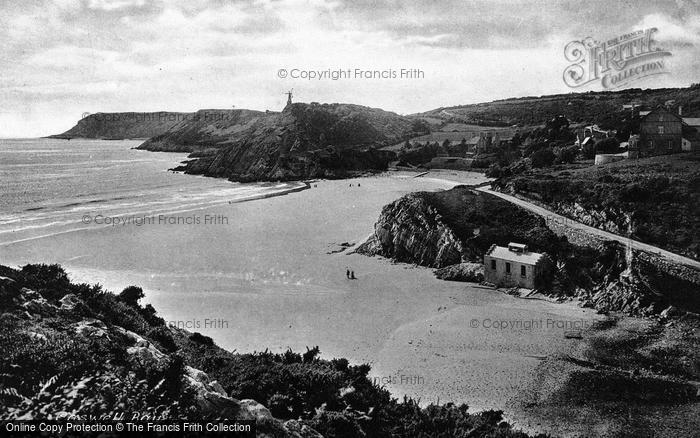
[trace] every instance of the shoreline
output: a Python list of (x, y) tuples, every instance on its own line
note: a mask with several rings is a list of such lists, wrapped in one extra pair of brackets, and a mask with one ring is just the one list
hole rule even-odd
[[(281, 189), (272, 193), (263, 193), (240, 198), (234, 200), (226, 201), (229, 204), (233, 204), (252, 201), (280, 196), (284, 196), (306, 190), (311, 188), (309, 183), (305, 181), (300, 181), (298, 186), (289, 188)], [(51, 237), (59, 235), (95, 229), (95, 224), (84, 227), (60, 231), (54, 233), (30, 237), (6, 242), (0, 242), (0, 247), (20, 243)], [(209, 205), (207, 206), (198, 206), (175, 211), (164, 211), (157, 214), (171, 213), (185, 213), (195, 211), (201, 211), (216, 205)], [(128, 213), (121, 215), (114, 215), (113, 218), (123, 217), (127, 217)], [(101, 226), (107, 228), (115, 226), (106, 223)], [(223, 200), (221, 204), (225, 203)], [(11, 232), (15, 232), (13, 229)]]

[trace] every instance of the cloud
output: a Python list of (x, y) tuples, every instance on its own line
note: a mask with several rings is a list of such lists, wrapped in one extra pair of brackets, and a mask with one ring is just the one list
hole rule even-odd
[(145, 0), (89, 0), (88, 4), (88, 8), (100, 10), (111, 11), (128, 8), (139, 8), (144, 6), (146, 2)]
[[(112, 111), (183, 110), (218, 107), (280, 108), (284, 103), (283, 91), (293, 87), (302, 100), (355, 102), (407, 113), (443, 106), (514, 96), (568, 91), (560, 77), (566, 63), (562, 48), (571, 40), (592, 36), (601, 40), (645, 27), (658, 26), (658, 39), (673, 50), (673, 70), (658, 86), (686, 85), (697, 81), (700, 13), (694, 0), (616, 1), (477, 0), (468, 2), (457, 0), (432, 1), (406, 0), (211, 0), (207, 1), (175, 0), (57, 0), (53, 2), (0, 0), (0, 113), (18, 129), (33, 135), (54, 133), (36, 127), (71, 126), (82, 112)], [(405, 68), (424, 69), (426, 78), (418, 82), (398, 81), (324, 81), (280, 80), (275, 73), (280, 68), (328, 69), (333, 68)], [(41, 121), (32, 121), (40, 113)]]

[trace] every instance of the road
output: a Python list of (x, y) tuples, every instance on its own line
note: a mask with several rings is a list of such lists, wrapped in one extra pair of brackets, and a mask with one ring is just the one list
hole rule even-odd
[(655, 254), (658, 254), (671, 261), (692, 267), (696, 269), (700, 269), (700, 262), (671, 252), (663, 249), (602, 230), (589, 226), (553, 212), (542, 207), (513, 196), (492, 190), (487, 187), (480, 187), (476, 190), (492, 194), (546, 218), (549, 221), (558, 221), (566, 226), (586, 232), (603, 238), (609, 240), (614, 240), (624, 244), (631, 243), (633, 249), (640, 250)]

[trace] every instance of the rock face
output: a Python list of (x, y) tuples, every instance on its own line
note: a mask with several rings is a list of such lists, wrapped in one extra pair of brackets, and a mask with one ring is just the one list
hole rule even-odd
[(380, 255), (388, 257), (400, 262), (413, 263), (424, 266), (440, 268), (446, 266), (460, 263), (466, 255), (464, 246), (451, 229), (443, 223), (439, 214), (420, 194), (410, 194), (384, 207), (379, 219), (376, 224), (373, 236), (366, 242), (359, 246), (356, 252), (367, 255)]
[(166, 133), (154, 137), (138, 147), (145, 150), (164, 151), (196, 151), (196, 158), (177, 169), (188, 173), (227, 178), (237, 181), (249, 181), (294, 180), (319, 177), (328, 178), (344, 177), (358, 172), (384, 170), (395, 155), (391, 152), (378, 150), (378, 147), (396, 143), (407, 137), (415, 134), (414, 129), (422, 129), (411, 119), (386, 111), (350, 104), (313, 104), (294, 103), (279, 113), (271, 112), (265, 113), (243, 110), (230, 111), (213, 120), (200, 117), (179, 124)]
[(368, 241), (359, 246), (356, 252), (368, 255), (381, 255), (401, 262), (412, 263), (429, 267), (440, 268), (465, 262), (483, 263), (483, 254), (493, 244), (505, 245), (511, 241), (526, 243), (534, 250), (547, 251), (547, 244), (556, 241), (556, 236), (546, 227), (543, 219), (518, 207), (492, 195), (475, 191), (465, 186), (459, 186), (447, 191), (431, 193), (427, 192), (411, 193), (384, 207)]
[(50, 136), (50, 138), (68, 139), (75, 138), (110, 139), (138, 139), (149, 138), (163, 133), (184, 120), (191, 119), (194, 115), (190, 113), (160, 112), (142, 113), (127, 112), (123, 113), (99, 113), (91, 114), (83, 118), (72, 128), (64, 133)]
[(244, 139), (267, 119), (274, 120), (280, 114), (248, 110), (199, 110), (190, 117), (182, 118), (167, 130), (158, 133), (137, 148), (152, 151), (177, 152), (194, 152), (203, 153), (207, 151), (212, 152), (216, 149)]
[(444, 280), (453, 281), (472, 282), (479, 283), (484, 280), (484, 266), (480, 263), (460, 263), (436, 270), (435, 274), (437, 278)]

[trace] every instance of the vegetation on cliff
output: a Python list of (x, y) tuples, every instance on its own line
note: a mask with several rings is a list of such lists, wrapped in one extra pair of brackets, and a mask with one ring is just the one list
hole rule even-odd
[(619, 91), (590, 92), (513, 98), (482, 103), (441, 108), (418, 114), (418, 116), (441, 120), (445, 123), (467, 123), (498, 127), (515, 125), (524, 126), (540, 125), (562, 114), (570, 121), (597, 124), (603, 129), (616, 129), (626, 114), (622, 106), (633, 102), (645, 104), (650, 109), (674, 100), (674, 105), (683, 107), (683, 114), (687, 117), (698, 117), (700, 113), (700, 83), (687, 88), (647, 89), (627, 89)]
[(220, 349), (209, 337), (169, 327), (150, 305), (142, 306), (138, 301), (143, 295), (139, 287), (129, 287), (116, 296), (97, 285), (75, 284), (70, 282), (65, 272), (57, 265), (28, 265), (19, 270), (0, 266), (0, 347), (3, 352), (0, 362), (0, 402), (2, 419), (60, 419), (70, 415), (82, 418), (112, 418), (116, 415), (134, 413), (158, 419), (214, 419), (219, 418), (256, 420), (259, 435), (282, 437), (337, 437), (528, 437), (503, 422), (501, 412), (493, 410), (471, 415), (465, 405), (420, 406), (413, 400), (398, 401), (368, 378), (369, 365), (353, 366), (345, 359), (323, 360), (317, 347), (304, 352), (236, 354)]

